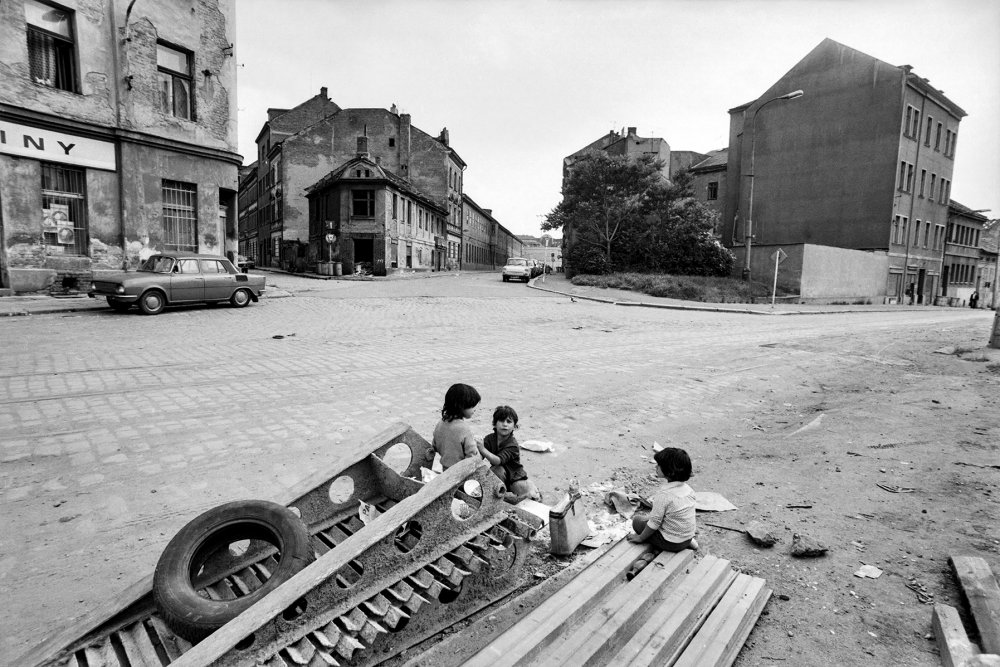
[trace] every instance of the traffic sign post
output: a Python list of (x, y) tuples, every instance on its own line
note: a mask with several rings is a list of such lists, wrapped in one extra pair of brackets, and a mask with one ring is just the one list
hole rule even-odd
[(777, 281), (779, 264), (788, 256), (780, 247), (776, 252), (771, 255), (775, 262), (774, 276), (772, 290), (772, 300), (771, 305), (774, 306), (776, 297), (776, 285)]

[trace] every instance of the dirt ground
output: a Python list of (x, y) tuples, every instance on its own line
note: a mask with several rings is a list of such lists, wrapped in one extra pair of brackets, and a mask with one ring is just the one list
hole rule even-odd
[[(780, 391), (766, 387), (767, 378), (739, 387), (740, 393), (765, 395), (735, 428), (731, 423), (699, 424), (700, 444), (676, 434), (664, 445), (687, 447), (694, 455), (693, 488), (719, 492), (739, 507), (735, 511), (698, 513), (701, 552), (729, 559), (735, 569), (766, 579), (774, 594), (736, 661), (736, 665), (941, 665), (931, 623), (933, 603), (957, 606), (973, 641), (978, 638), (947, 560), (953, 555), (983, 556), (996, 574), (1000, 567), (1000, 351), (983, 348), (979, 341), (956, 339), (956, 330), (929, 331), (905, 351), (887, 355), (884, 349), (860, 349), (858, 341), (829, 339), (810, 351), (834, 355), (837, 348), (872, 360), (864, 371), (828, 363), (829, 372)], [(645, 469), (629, 463), (606, 474), (596, 465), (583, 489), (590, 518), (606, 516), (605, 489), (611, 486), (644, 494), (658, 483)], [(548, 555), (545, 534), (528, 557), (526, 588), (559, 572), (573, 559)], [(751, 521), (763, 521), (780, 540), (771, 549), (756, 546), (739, 530)], [(810, 536), (829, 549), (822, 557), (798, 558), (789, 554), (794, 533)], [(419, 647), (424, 649), (486, 617), (496, 618), (496, 610), (486, 610)], [(883, 572), (877, 579), (853, 575), (863, 565), (874, 565)]]

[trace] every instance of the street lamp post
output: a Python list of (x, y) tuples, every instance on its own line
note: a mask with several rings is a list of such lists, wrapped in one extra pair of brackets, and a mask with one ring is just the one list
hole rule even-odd
[(750, 179), (750, 186), (748, 212), (745, 225), (745, 254), (742, 278), (747, 282), (752, 296), (751, 269), (751, 253), (753, 226), (752, 220), (754, 195), (754, 182), (756, 135), (756, 118), (758, 113), (767, 105), (775, 101), (796, 99), (805, 93), (800, 89), (768, 100), (756, 108), (751, 118), (751, 127), (752, 137), (750, 171), (748, 175)]

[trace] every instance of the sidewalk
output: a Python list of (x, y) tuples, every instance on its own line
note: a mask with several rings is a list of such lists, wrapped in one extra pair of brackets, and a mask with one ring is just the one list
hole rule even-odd
[(768, 298), (765, 303), (750, 304), (742, 303), (705, 303), (658, 297), (626, 290), (573, 285), (563, 274), (548, 274), (544, 278), (538, 277), (529, 282), (529, 286), (536, 289), (580, 299), (595, 301), (611, 305), (713, 312), (721, 312), (760, 315), (837, 314), (848, 312), (898, 312), (902, 310), (926, 310), (940, 307), (921, 305), (849, 304), (844, 305), (776, 303), (772, 306)]

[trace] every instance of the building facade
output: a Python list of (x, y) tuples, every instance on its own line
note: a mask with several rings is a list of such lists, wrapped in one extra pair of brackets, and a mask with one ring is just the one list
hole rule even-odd
[[(912, 291), (916, 303), (932, 303), (940, 288), (945, 233), (959, 123), (967, 113), (907, 66), (893, 66), (827, 38), (756, 100), (730, 110), (730, 135), (722, 241), (737, 252), (746, 245), (747, 219), (751, 218), (753, 275), (763, 275), (776, 245), (813, 244), (887, 254), (889, 259), (884, 296), (902, 303)], [(799, 99), (781, 99), (797, 89), (805, 92)]]
[(337, 275), (334, 267), (324, 268), (324, 264), (339, 265), (342, 272), (385, 276), (392, 269), (441, 270), (445, 268), (447, 249), (445, 244), (447, 210), (428, 196), (415, 189), (410, 182), (392, 173), (368, 153), (368, 137), (357, 137), (357, 156), (306, 189), (309, 215), (309, 237), (313, 238), (322, 236), (325, 247), (318, 262), (322, 273)]
[(65, 0), (58, 5), (40, 0), (16, 0), (0, 3), (0, 61), (5, 69), (0, 81), (0, 286), (16, 289), (53, 279), (67, 289), (89, 280), (94, 271), (132, 266), (157, 250), (183, 250), (234, 255), (237, 248), (236, 195), (240, 157), (236, 152), (236, 69), (234, 59), (234, 0), (193, 0), (187, 3), (129, 3), (112, 0)]
[(638, 137), (636, 127), (628, 127), (627, 131), (619, 132), (613, 130), (563, 159), (563, 181), (564, 185), (570, 173), (575, 162), (583, 158), (592, 151), (603, 151), (609, 155), (622, 156), (634, 159), (644, 155), (650, 155), (663, 163), (662, 171), (664, 178), (669, 180), (672, 166), (670, 145), (664, 139), (657, 137)]
[(690, 167), (692, 178), (692, 194), (701, 203), (717, 214), (718, 221), (714, 230), (715, 236), (721, 238), (722, 232), (722, 227), (721, 223), (724, 212), (726, 196), (726, 172), (728, 160), (728, 148), (708, 152), (705, 158)]
[(258, 254), (254, 258), (259, 265), (314, 271), (326, 251), (325, 232), (311, 227), (307, 190), (357, 156), (357, 138), (367, 137), (367, 154), (382, 170), (408, 182), (413, 191), (429, 198), (447, 212), (443, 236), (442, 265), (446, 265), (450, 248), (454, 263), (460, 262), (462, 189), (465, 163), (450, 144), (446, 127), (435, 138), (412, 125), (409, 114), (378, 108), (343, 109), (329, 100), (325, 86), (318, 95), (290, 110), (271, 109), (257, 139), (258, 151), (256, 166), (257, 210), (255, 219), (247, 213), (248, 228), (240, 230), (241, 249), (256, 248)]
[[(974, 291), (980, 295), (980, 303), (990, 303), (992, 299), (982, 298), (985, 290), (991, 290), (992, 285), (991, 275), (983, 273), (989, 271), (989, 263), (982, 254), (984, 242), (991, 238), (985, 226), (989, 221), (981, 212), (972, 210), (953, 200), (949, 203), (941, 282), (941, 291), (942, 305), (957, 305), (967, 303)], [(990, 283), (989, 288), (984, 283)]]
[(467, 195), (462, 195), (462, 268), (468, 270), (498, 270), (503, 267), (508, 257), (523, 256), (523, 245), (520, 239), (505, 228), (492, 216), (492, 210), (481, 207)]

